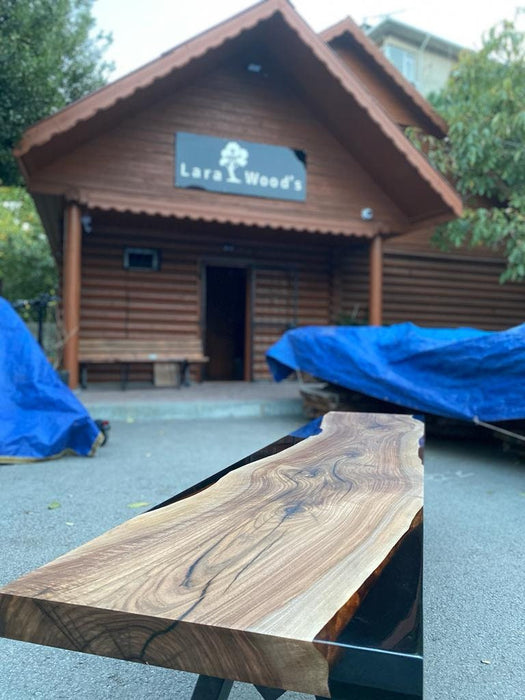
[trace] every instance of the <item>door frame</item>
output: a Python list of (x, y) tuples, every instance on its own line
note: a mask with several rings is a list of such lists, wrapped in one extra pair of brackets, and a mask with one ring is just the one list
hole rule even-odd
[(200, 313), (201, 317), (200, 324), (203, 349), (206, 345), (207, 294), (207, 267), (240, 268), (246, 270), (245, 307), (244, 355), (243, 362), (243, 380), (249, 382), (253, 381), (253, 325), (254, 277), (253, 272), (254, 264), (252, 260), (207, 257), (201, 260), (200, 265)]

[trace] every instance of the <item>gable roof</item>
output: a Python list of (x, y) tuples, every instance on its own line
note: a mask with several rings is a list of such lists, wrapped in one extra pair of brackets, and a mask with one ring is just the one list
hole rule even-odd
[(428, 123), (430, 127), (429, 132), (438, 137), (444, 137), (448, 130), (446, 123), (421, 94), (390, 62), (370, 37), (366, 35), (363, 31), (349, 16), (341, 21), (322, 31), (319, 35), (327, 44), (332, 45), (338, 40), (346, 40), (351, 44), (357, 45), (363, 52), (374, 66), (381, 72), (383, 80), (390, 88), (395, 90), (410, 107), (420, 114), (424, 122)]
[(100, 112), (110, 109), (122, 100), (128, 99), (134, 94), (151, 86), (156, 82), (168, 76), (175, 71), (181, 69), (207, 53), (219, 48), (231, 40), (273, 15), (286, 0), (263, 0), (246, 11), (242, 12), (168, 51), (143, 66), (74, 102), (28, 128), (14, 151), (17, 157), (21, 157), (34, 147), (44, 144), (52, 138), (91, 118)]
[(252, 7), (175, 48), (141, 68), (81, 99), (31, 127), (25, 132), (15, 152), (30, 185), (31, 174), (56, 155), (56, 149), (75, 146), (75, 139), (84, 140), (110, 124), (143, 101), (159, 95), (165, 81), (176, 79), (181, 83), (213, 63), (221, 52), (226, 52), (237, 42), (248, 39), (257, 31), (281, 59), (302, 89), (321, 111), (326, 122), (342, 142), (365, 166), (383, 189), (405, 212), (409, 221), (413, 223), (431, 216), (451, 218), (461, 212), (461, 199), (452, 187), (408, 140), (363, 85), (342, 64), (335, 54), (304, 21), (286, 0), (263, 0)]

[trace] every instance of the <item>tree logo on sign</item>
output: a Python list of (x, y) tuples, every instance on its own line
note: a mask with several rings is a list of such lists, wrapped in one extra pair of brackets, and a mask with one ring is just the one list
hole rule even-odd
[(229, 141), (221, 151), (219, 165), (222, 167), (226, 168), (228, 175), (227, 182), (234, 183), (241, 183), (241, 180), (236, 176), (235, 172), (238, 167), (244, 167), (247, 165), (249, 155), (248, 150), (242, 147), (236, 141)]

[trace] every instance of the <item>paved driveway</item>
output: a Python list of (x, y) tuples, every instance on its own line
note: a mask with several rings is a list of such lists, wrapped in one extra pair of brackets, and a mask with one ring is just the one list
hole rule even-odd
[[(434, 440), (428, 444), (426, 454), (425, 580), (426, 700), (518, 700), (525, 686), (523, 621), (524, 599), (525, 467), (496, 449)], [(4, 583), (50, 560), (141, 511), (129, 506), (141, 502), (154, 504), (297, 427), (304, 420), (291, 417), (114, 423), (109, 442), (94, 459), (69, 458), (48, 463), (0, 466), (2, 523), (0, 583)], [(0, 639), (0, 699), (147, 700), (184, 700), (190, 697), (195, 676), (167, 670)], [(231, 700), (255, 700), (260, 697), (252, 687), (236, 683)], [(308, 697), (291, 693), (283, 697), (297, 700)]]

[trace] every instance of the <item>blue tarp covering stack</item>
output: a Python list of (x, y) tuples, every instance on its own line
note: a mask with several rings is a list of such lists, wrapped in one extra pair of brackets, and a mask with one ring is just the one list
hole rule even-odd
[(28, 461), (56, 457), (69, 453), (85, 456), (93, 454), (101, 439), (100, 431), (83, 406), (66, 385), (62, 382), (23, 322), (5, 299), (0, 299), (0, 462)]
[(467, 328), (455, 329), (423, 329), (408, 322), (387, 327), (305, 327), (288, 331), (267, 351), (267, 361), (274, 377), (278, 382), (296, 370), (310, 373), (321, 380), (414, 410), (446, 417), (468, 420), (501, 421), (525, 418), (525, 324), (500, 332), (481, 331)]

